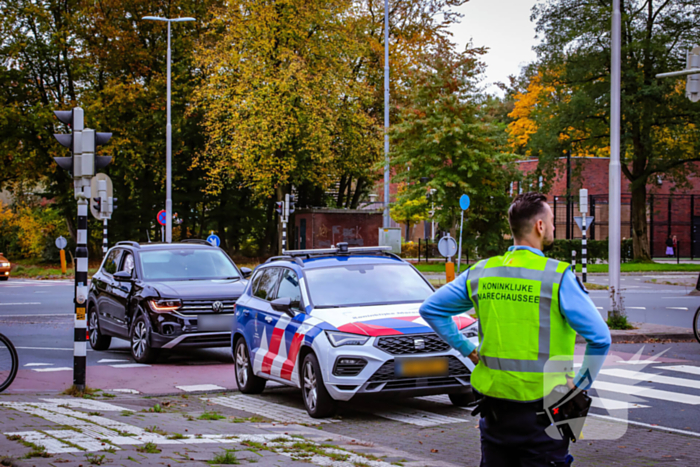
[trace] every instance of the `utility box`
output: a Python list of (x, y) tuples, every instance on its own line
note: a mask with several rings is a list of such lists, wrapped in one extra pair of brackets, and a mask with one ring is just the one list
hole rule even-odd
[(395, 254), (401, 254), (401, 228), (379, 228), (378, 235), (378, 246), (391, 246), (391, 252)]

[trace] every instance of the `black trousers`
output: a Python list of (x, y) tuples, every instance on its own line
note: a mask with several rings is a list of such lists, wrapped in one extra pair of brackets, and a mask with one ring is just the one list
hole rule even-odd
[(549, 423), (536, 415), (537, 411), (535, 407), (531, 405), (526, 407), (514, 408), (510, 406), (502, 410), (496, 410), (496, 418), (487, 410), (483, 413), (479, 423), (481, 434), (481, 448), (482, 452), (481, 467), (566, 467), (571, 465), (573, 457), (568, 454), (569, 440), (557, 440), (550, 437), (545, 431)]

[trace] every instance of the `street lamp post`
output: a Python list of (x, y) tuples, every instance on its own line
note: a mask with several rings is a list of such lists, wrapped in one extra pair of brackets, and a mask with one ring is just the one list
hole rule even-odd
[(390, 170), (389, 147), (389, 125), (390, 121), (389, 106), (390, 90), (389, 69), (389, 13), (388, 0), (384, 1), (384, 44), (385, 52), (384, 75), (384, 144), (385, 159), (384, 176), (384, 200), (383, 223), (384, 228), (390, 228), (390, 210), (389, 206), (390, 196)]
[(620, 290), (621, 206), (621, 176), (620, 153), (620, 107), (621, 85), (621, 23), (620, 0), (613, 0), (612, 27), (611, 99), (610, 136), (609, 194), (609, 269), (610, 309), (613, 315), (617, 317), (622, 311)]
[(165, 240), (168, 244), (172, 242), (172, 167), (172, 144), (171, 121), (171, 43), (170, 24), (176, 22), (195, 21), (195, 18), (190, 17), (172, 18), (166, 18), (151, 16), (144, 16), (143, 20), (167, 22), (167, 112), (166, 135), (166, 229)]

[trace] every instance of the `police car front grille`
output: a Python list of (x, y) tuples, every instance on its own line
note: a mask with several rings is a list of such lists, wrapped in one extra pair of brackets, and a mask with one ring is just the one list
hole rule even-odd
[(392, 355), (410, 355), (443, 352), (449, 350), (450, 346), (437, 335), (438, 334), (434, 334), (391, 336), (380, 337), (375, 344), (378, 348)]
[[(180, 313), (191, 314), (214, 313), (212, 306), (217, 300), (183, 300), (182, 305), (178, 310)], [(225, 300), (218, 300), (224, 305), (218, 313), (229, 313), (233, 312), (234, 307), (236, 300), (229, 299)]]
[[(394, 370), (395, 363), (393, 359), (386, 362), (370, 377), (369, 382), (375, 382), (398, 381), (413, 379), (416, 378), (397, 378), (395, 375), (395, 368)], [(453, 356), (448, 356), (448, 377), (465, 376), (469, 376), (470, 372), (466, 366), (457, 358)]]

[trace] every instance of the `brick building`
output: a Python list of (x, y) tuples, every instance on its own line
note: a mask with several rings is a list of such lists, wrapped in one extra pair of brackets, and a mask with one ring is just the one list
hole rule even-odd
[[(700, 178), (691, 175), (688, 180), (691, 185), (691, 189), (682, 189), (662, 176), (656, 177), (647, 186), (647, 210), (648, 234), (653, 256), (664, 256), (666, 238), (673, 235), (677, 236), (681, 256), (700, 257)], [(556, 165), (554, 181), (547, 194), (549, 202), (555, 213), (556, 238), (581, 238), (581, 233), (571, 216), (580, 216), (578, 209), (578, 192), (581, 187), (589, 190), (589, 214), (595, 217), (594, 225), (588, 230), (588, 237), (599, 240), (607, 239), (608, 233), (608, 214), (609, 158), (571, 158), (570, 183), (572, 197), (571, 202), (573, 213), (567, 216), (567, 160), (563, 156)], [(632, 238), (630, 217), (631, 199), (630, 182), (623, 174), (621, 178), (622, 207), (621, 211), (622, 237)], [(542, 178), (533, 175), (537, 171), (538, 159), (518, 161), (520, 169), (532, 182), (532, 189), (542, 188)], [(526, 186), (520, 186), (514, 181), (511, 185), (511, 191), (514, 195), (525, 190)]]
[(299, 209), (294, 213), (294, 229), (290, 239), (291, 249), (327, 248), (340, 242), (346, 242), (351, 246), (378, 246), (378, 235), (379, 229), (382, 225), (382, 212), (375, 210), (360, 210), (321, 208)]

